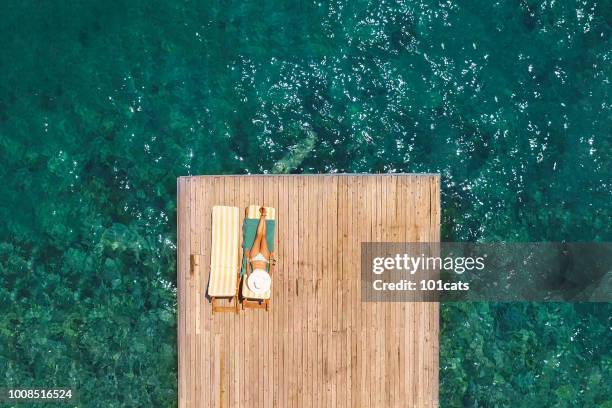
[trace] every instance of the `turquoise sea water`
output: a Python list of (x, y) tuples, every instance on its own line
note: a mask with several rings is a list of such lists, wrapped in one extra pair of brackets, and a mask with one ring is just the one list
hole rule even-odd
[[(86, 407), (175, 406), (176, 402), (175, 177), (190, 174), (284, 172), (438, 172), (442, 174), (443, 238), (449, 241), (611, 241), (612, 1), (559, 1), (295, 1), (174, 1), (44, 2), (24, 0), (0, 3), (0, 326), (0, 386), (74, 386)], [(441, 317), (440, 406), (612, 407), (611, 308), (609, 304), (480, 304), (443, 304)]]

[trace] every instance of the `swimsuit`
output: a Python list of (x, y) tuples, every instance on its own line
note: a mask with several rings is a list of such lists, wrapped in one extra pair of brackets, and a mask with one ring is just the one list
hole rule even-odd
[(266, 258), (262, 253), (259, 253), (252, 258), (251, 257), (251, 262), (255, 261), (256, 262), (264, 262), (269, 263), (269, 262)]
[[(252, 259), (251, 257), (251, 262), (261, 262), (270, 263), (262, 253), (257, 253)], [(259, 271), (268, 273), (267, 272), (265, 269), (257, 268), (255, 268), (254, 270), (253, 268), (253, 273)]]

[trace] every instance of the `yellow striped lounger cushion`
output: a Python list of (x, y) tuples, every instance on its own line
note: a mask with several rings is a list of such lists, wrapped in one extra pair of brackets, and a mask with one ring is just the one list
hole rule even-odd
[(239, 271), (239, 264), (240, 216), (238, 207), (222, 206), (214, 206), (212, 214), (212, 238), (210, 272), (210, 277), (208, 289), (209, 296), (216, 297), (231, 297), (235, 295), (237, 290), (237, 275)]
[[(242, 280), (242, 297), (249, 299), (263, 300), (270, 299), (271, 289), (262, 294), (257, 294), (251, 291), (248, 285), (246, 275)], [(258, 205), (249, 205), (246, 212), (246, 218), (260, 219), (260, 215), (259, 210), (262, 207)], [(275, 209), (272, 207), (265, 207), (266, 211), (266, 220), (275, 220)]]
[[(260, 218), (260, 214), (259, 209), (262, 207), (258, 205), (249, 205), (247, 208), (246, 213), (246, 217), (249, 218), (254, 219), (258, 219)], [(266, 219), (269, 220), (275, 220), (275, 209), (272, 207), (264, 207), (266, 210)]]

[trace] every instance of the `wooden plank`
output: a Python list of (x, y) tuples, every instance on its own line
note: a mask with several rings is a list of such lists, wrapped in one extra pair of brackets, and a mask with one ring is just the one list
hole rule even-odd
[(177, 304), (178, 308), (177, 315), (178, 322), (177, 326), (178, 374), (178, 407), (182, 408), (187, 406), (186, 374), (185, 371), (187, 364), (186, 365), (185, 324), (186, 320), (185, 315), (186, 304), (185, 299), (185, 274), (187, 270), (186, 262), (189, 262), (189, 248), (187, 245), (187, 233), (189, 226), (189, 220), (187, 217), (187, 208), (188, 196), (186, 193), (186, 179), (183, 177), (177, 179), (177, 286)]
[[(202, 380), (203, 371), (197, 368), (203, 364), (203, 358), (201, 320), (202, 303), (201, 288), (202, 285), (201, 280), (202, 271), (201, 256), (198, 255), (198, 262), (197, 267), (194, 271), (195, 288), (194, 293), (195, 317), (194, 326), (195, 324), (195, 345), (196, 357), (194, 362), (195, 366), (195, 406), (203, 406)], [(196, 235), (195, 240), (194, 252), (197, 251), (201, 254), (201, 248), (203, 240), (202, 233), (202, 221), (203, 193), (201, 183), (196, 179), (193, 185), (195, 208), (195, 218), (191, 223), (196, 226), (194, 233)]]
[(286, 240), (289, 236), (289, 227), (290, 223), (288, 219), (289, 209), (289, 178), (282, 176), (281, 181), (282, 184), (279, 193), (279, 230), (276, 251), (279, 255), (279, 262), (280, 271), (277, 266), (277, 273), (276, 282), (282, 285), (281, 292), (281, 296), (275, 301), (274, 308), (279, 317), (278, 319), (279, 325), (276, 335), (280, 343), (281, 354), (279, 356), (280, 360), (278, 364), (279, 368), (279, 378), (277, 383), (276, 381), (278, 400), (278, 407), (287, 407), (287, 378), (288, 372), (285, 362), (288, 361), (287, 339), (288, 311), (289, 302), (288, 295), (288, 277), (290, 261), (289, 254), (290, 245), (288, 245)]
[[(195, 365), (194, 312), (195, 299), (193, 273), (191, 267), (186, 274), (186, 297), (187, 301), (186, 318), (187, 345), (188, 351), (187, 356), (188, 372), (187, 387), (189, 394), (188, 400), (190, 405), (196, 406), (198, 397), (195, 390)], [(193, 250), (195, 241), (194, 239), (195, 235), (194, 226), (195, 203), (193, 199), (193, 188), (194, 182), (193, 178), (189, 178), (187, 188), (189, 191), (189, 216), (190, 220), (189, 227), (190, 254)]]
[[(244, 381), (245, 385), (244, 406), (255, 406), (254, 396), (255, 388), (258, 385), (252, 383), (253, 379), (253, 365), (254, 358), (253, 353), (255, 352), (253, 338), (254, 334), (253, 329), (253, 322), (255, 315), (251, 313), (243, 313), (245, 322), (244, 327), (245, 344), (244, 349)], [(255, 178), (244, 179), (246, 183), (245, 190), (245, 202), (243, 202), (243, 207), (250, 205), (255, 203), (254, 195), (255, 185)], [(244, 211), (241, 207), (240, 211)]]
[[(266, 329), (265, 333), (262, 333), (265, 340), (265, 355), (266, 359), (265, 364), (265, 369), (264, 373), (266, 378), (265, 388), (264, 403), (266, 407), (272, 407), (274, 394), (273, 385), (274, 373), (276, 369), (273, 358), (274, 354), (274, 336), (268, 336), (267, 333), (274, 333), (274, 309), (267, 313), (262, 312), (261, 314), (266, 321)], [(271, 206), (278, 210), (278, 177), (273, 177), (270, 183), (265, 187), (265, 205)], [(278, 232), (275, 235), (275, 241), (277, 241)], [(275, 248), (276, 248), (277, 243), (275, 242)]]
[(202, 209), (200, 213), (201, 230), (202, 237), (200, 250), (202, 254), (200, 261), (200, 273), (205, 275), (202, 276), (204, 284), (202, 289), (201, 298), (201, 326), (202, 333), (201, 337), (203, 357), (201, 369), (202, 373), (202, 382), (201, 387), (202, 407), (212, 406), (211, 394), (212, 396), (211, 379), (211, 360), (213, 352), (212, 331), (212, 313), (210, 303), (206, 297), (208, 278), (205, 273), (209, 270), (210, 260), (210, 242), (212, 231), (212, 223), (211, 214), (206, 212), (206, 209), (212, 208), (212, 187), (210, 178), (199, 178), (197, 179), (201, 186), (203, 193)]
[[(246, 337), (245, 314), (240, 314), (238, 331), (238, 343), (237, 345), (239, 358), (238, 359), (238, 386), (239, 388), (238, 407), (246, 406), (246, 391), (249, 385), (247, 382), (246, 373)], [(239, 190), (240, 200), (236, 203), (239, 206), (241, 226), (244, 220), (244, 209), (248, 204), (248, 197), (247, 193), (248, 189), (248, 179), (240, 178), (239, 181)], [(241, 248), (241, 259), (244, 254)]]
[[(241, 335), (240, 330), (241, 320), (238, 315), (230, 319), (231, 323), (230, 331), (231, 330), (229, 343), (231, 347), (231, 354), (229, 355), (230, 361), (230, 377), (229, 381), (231, 385), (230, 388), (231, 392), (229, 398), (229, 407), (238, 407), (240, 399), (240, 372), (241, 362), (240, 347)], [(236, 205), (240, 208), (241, 194), (241, 178), (235, 178), (233, 186), (232, 185), (233, 196), (231, 204)], [(240, 217), (240, 225), (242, 225), (243, 211), (239, 211)]]

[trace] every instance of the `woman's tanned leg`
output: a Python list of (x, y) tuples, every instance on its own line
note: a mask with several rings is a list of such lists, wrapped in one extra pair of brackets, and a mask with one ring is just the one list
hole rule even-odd
[(266, 228), (267, 226), (265, 209), (263, 206), (260, 210), (261, 215), (258, 227), (257, 233), (260, 237), (260, 247), (259, 252), (267, 258), (265, 259), (269, 259), (270, 253), (268, 249), (266, 235)]
[[(251, 259), (260, 253), (267, 259), (271, 256), (267, 245), (266, 234), (266, 223), (265, 212), (262, 207), (260, 211), (261, 215), (257, 229), (256, 236), (250, 255)], [(265, 262), (259, 261), (254, 261), (256, 262), (251, 262), (253, 269), (259, 268), (264, 269), (266, 265)]]

